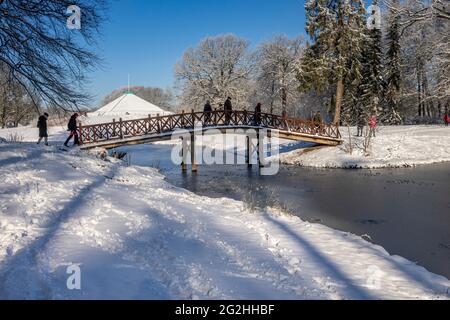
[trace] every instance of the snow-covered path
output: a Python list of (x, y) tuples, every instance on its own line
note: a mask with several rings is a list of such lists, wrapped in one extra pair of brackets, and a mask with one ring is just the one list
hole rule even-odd
[[(310, 224), (270, 209), (257, 212), (249, 212), (243, 203), (224, 198), (216, 199), (201, 197), (171, 185), (154, 169), (124, 166), (117, 160), (102, 161), (91, 155), (76, 151), (66, 153), (51, 147), (45, 149), (30, 144), (0, 145), (0, 298), (53, 299), (326, 299), (449, 299), (450, 282), (402, 258), (389, 256), (383, 248), (375, 246), (358, 237), (316, 224)], [(80, 265), (82, 290), (69, 291), (66, 286), (67, 266)]]

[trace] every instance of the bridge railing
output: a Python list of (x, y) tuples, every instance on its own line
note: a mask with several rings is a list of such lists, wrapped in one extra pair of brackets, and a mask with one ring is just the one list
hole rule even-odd
[(84, 126), (80, 124), (79, 128), (80, 140), (81, 144), (90, 144), (107, 141), (118, 140), (145, 135), (170, 133), (177, 129), (192, 129), (199, 123), (206, 127), (241, 127), (243, 126), (267, 128), (296, 133), (335, 139), (341, 139), (338, 125), (328, 124), (264, 113), (258, 113), (246, 111), (236, 111), (226, 112), (222, 110), (218, 110), (210, 112), (194, 112), (144, 118), (132, 120), (122, 120), (105, 123), (89, 125)]

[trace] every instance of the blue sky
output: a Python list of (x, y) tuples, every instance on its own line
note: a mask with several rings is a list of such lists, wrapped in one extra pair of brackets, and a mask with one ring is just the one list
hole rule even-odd
[(138, 0), (112, 0), (109, 17), (103, 28), (103, 36), (99, 39), (98, 52), (104, 60), (104, 67), (100, 71), (92, 72), (90, 90), (96, 97), (95, 104), (105, 95), (116, 88), (127, 85), (127, 77), (130, 73), (132, 85), (156, 86), (165, 88), (173, 85), (173, 66), (181, 57), (186, 48), (197, 45), (204, 37), (227, 33), (233, 33), (249, 40), (253, 46), (277, 33), (295, 36), (304, 32), (305, 17), (303, 0)]

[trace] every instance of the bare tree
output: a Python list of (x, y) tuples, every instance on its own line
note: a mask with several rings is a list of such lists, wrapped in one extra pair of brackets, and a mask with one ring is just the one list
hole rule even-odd
[(402, 80), (405, 91), (402, 98), (406, 101), (405, 106), (412, 106), (417, 102), (417, 107), (412, 110), (407, 109), (402, 111), (411, 116), (416, 115), (421, 118), (426, 117), (423, 121), (428, 121), (442, 116), (443, 108), (450, 99), (450, 6), (450, 1), (434, 0), (427, 1), (409, 0), (401, 2), (395, 2), (391, 0), (386, 0), (387, 8), (398, 15), (401, 34), (401, 43), (403, 58), (403, 73), (407, 76)]
[(1, 83), (0, 88), (0, 124), (1, 128), (5, 128), (7, 125), (16, 127), (20, 124), (25, 125), (37, 115), (34, 103), (32, 102), (34, 101), (39, 103), (39, 99), (36, 95), (30, 96), (29, 92), (34, 95), (32, 88), (28, 90), (16, 80), (8, 78), (9, 74), (5, 73), (5, 68), (0, 68), (0, 79)]
[(278, 35), (268, 41), (261, 44), (258, 50), (257, 55), (258, 67), (259, 67), (257, 79), (258, 85), (258, 89), (262, 91), (262, 95), (266, 98), (270, 106), (270, 113), (273, 113), (275, 107), (278, 101), (281, 103), (281, 110), (286, 111), (289, 101), (296, 99), (299, 96), (297, 74), (297, 67), (305, 45), (303, 37), (298, 37), (294, 39), (290, 39), (286, 36), (282, 35)]
[[(95, 42), (103, 18), (106, 0), (0, 0), (0, 62), (8, 66), (10, 78), (22, 84), (26, 90), (32, 89), (45, 102), (66, 109), (77, 109), (79, 105), (87, 104), (90, 97), (85, 91), (86, 77), (86, 72), (97, 66), (99, 62), (98, 57), (89, 49)], [(69, 7), (73, 8), (72, 5), (77, 5), (81, 11), (81, 30), (68, 29), (68, 19), (71, 14)]]
[(422, 0), (413, 0), (407, 1), (403, 5), (399, 5), (396, 0), (384, 0), (386, 6), (395, 14), (402, 17), (402, 22), (399, 24), (402, 31), (401, 34), (410, 27), (416, 23), (430, 20), (439, 19), (450, 20), (450, 2), (447, 0), (430, 0), (426, 1)]
[(210, 37), (202, 40), (196, 48), (191, 48), (186, 51), (181, 61), (176, 64), (175, 69), (175, 75), (181, 90), (181, 102), (188, 108), (201, 108), (206, 100), (210, 100), (213, 106), (218, 107), (224, 102), (227, 96), (231, 96), (237, 105), (241, 105), (247, 102), (249, 81), (254, 67), (252, 55), (248, 51), (249, 44), (246, 40), (230, 34), (214, 37)]

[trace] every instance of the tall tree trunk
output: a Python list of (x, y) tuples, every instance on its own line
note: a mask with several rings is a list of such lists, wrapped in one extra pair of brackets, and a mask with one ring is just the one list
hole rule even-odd
[(429, 117), (431, 117), (431, 113), (429, 97), (429, 93), (428, 78), (426, 73), (424, 69), (422, 77), (423, 83), (422, 88), (424, 100), (423, 103), (423, 114)]
[(7, 94), (5, 90), (4, 92), (4, 95), (2, 101), (2, 111), (0, 121), (1, 128), (4, 129), (6, 126), (7, 107), (6, 94)]
[(286, 112), (287, 102), (287, 92), (286, 88), (283, 87), (281, 91), (282, 101), (282, 106), (283, 112)]
[(344, 91), (344, 84), (342, 76), (338, 80), (337, 84), (336, 95), (336, 101), (335, 110), (334, 123), (337, 125), (341, 124), (340, 123), (341, 117), (341, 112), (343, 99)]
[(274, 100), (275, 90), (275, 82), (273, 79), (271, 89), (271, 97), (270, 110), (270, 114), (273, 114), (274, 110), (274, 102), (275, 98)]
[(417, 71), (417, 84), (418, 102), (418, 117), (421, 117), (422, 115), (422, 88), (421, 73), (420, 69), (418, 70)]

